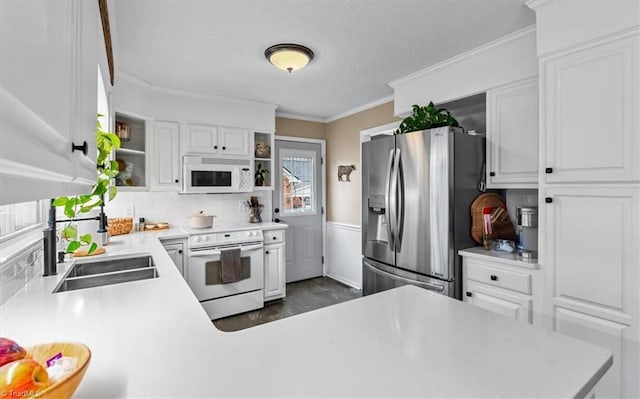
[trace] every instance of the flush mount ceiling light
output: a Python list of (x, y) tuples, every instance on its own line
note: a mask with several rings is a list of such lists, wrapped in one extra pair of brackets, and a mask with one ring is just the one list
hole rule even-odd
[(302, 45), (288, 43), (273, 45), (265, 50), (265, 57), (275, 66), (290, 73), (303, 68), (314, 58), (314, 54), (312, 50)]

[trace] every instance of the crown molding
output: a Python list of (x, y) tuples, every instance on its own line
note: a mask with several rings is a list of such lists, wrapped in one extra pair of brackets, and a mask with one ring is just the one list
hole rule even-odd
[(549, 3), (549, 0), (529, 0), (525, 2), (525, 6), (526, 6), (532, 10), (536, 11), (539, 8), (544, 5)]
[(153, 84), (136, 76), (122, 70), (118, 70), (117, 75), (123, 80), (145, 89), (161, 93), (200, 99), (217, 102), (238, 104), (247, 105), (259, 105), (268, 107), (274, 110), (278, 108), (277, 104), (263, 102), (224, 96), (216, 95), (208, 93), (183, 89), (170, 88)]
[(332, 122), (355, 114), (369, 109), (389, 102), (394, 100), (394, 95), (391, 95), (384, 97), (366, 104), (359, 106), (344, 112), (327, 118), (325, 120), (326, 123)]
[(493, 48), (518, 39), (535, 32), (535, 24), (519, 30), (470, 50), (428, 67), (401, 78), (394, 80), (388, 84), (393, 88), (405, 83), (443, 68), (447, 67), (464, 59), (469, 58)]
[(311, 122), (326, 123), (326, 120), (323, 118), (309, 116), (303, 115), (292, 114), (290, 113), (276, 112), (275, 115), (277, 117), (298, 120), (307, 121)]

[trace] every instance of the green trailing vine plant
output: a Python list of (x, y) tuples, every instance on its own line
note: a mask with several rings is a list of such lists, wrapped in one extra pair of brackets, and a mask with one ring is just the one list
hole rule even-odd
[(459, 126), (457, 120), (453, 117), (449, 111), (444, 108), (436, 108), (432, 101), (427, 106), (412, 105), (412, 114), (404, 119), (394, 134), (400, 134), (445, 126), (451, 126), (455, 127)]
[[(83, 213), (87, 213), (103, 204), (105, 195), (109, 197), (109, 201), (113, 200), (117, 193), (117, 188), (110, 184), (111, 180), (116, 177), (119, 172), (118, 163), (114, 160), (110, 160), (110, 155), (113, 149), (120, 148), (120, 140), (116, 134), (104, 131), (98, 118), (97, 122), (96, 138), (97, 148), (97, 175), (96, 182), (90, 194), (67, 197), (63, 196), (55, 198), (52, 204), (56, 207), (63, 207), (65, 216), (70, 220), (62, 230), (61, 237), (68, 241), (65, 251), (67, 253), (72, 253), (79, 249), (83, 244), (89, 246), (87, 253), (92, 253), (98, 248), (97, 243), (93, 242), (91, 234), (85, 234), (78, 237), (77, 229), (73, 224), (73, 220)], [(99, 118), (104, 115), (98, 114)]]

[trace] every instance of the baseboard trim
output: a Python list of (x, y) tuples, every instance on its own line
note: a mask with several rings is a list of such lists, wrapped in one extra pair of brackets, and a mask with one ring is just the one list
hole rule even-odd
[(356, 283), (347, 279), (337, 276), (331, 273), (327, 273), (327, 277), (331, 278), (341, 283), (356, 289), (362, 289), (362, 287)]

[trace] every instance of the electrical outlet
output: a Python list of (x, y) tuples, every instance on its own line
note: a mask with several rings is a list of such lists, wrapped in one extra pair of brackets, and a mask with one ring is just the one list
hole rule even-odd
[(126, 211), (125, 217), (132, 217), (132, 219), (135, 215), (135, 207), (134, 205), (130, 205), (126, 210), (125, 213)]

